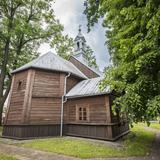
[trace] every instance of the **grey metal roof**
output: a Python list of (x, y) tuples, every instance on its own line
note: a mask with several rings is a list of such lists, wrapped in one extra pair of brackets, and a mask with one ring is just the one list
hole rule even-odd
[(103, 76), (103, 73), (95, 68), (91, 67), (86, 63), (84, 61), (80, 60), (76, 57), (76, 55), (75, 55), (71, 57), (73, 57), (74, 58), (88, 68), (92, 71), (96, 73), (97, 75), (102, 76)]
[(32, 61), (17, 69), (12, 72), (13, 73), (14, 73), (25, 70), (31, 68), (35, 68), (49, 70), (65, 72), (70, 72), (72, 74), (84, 79), (87, 79), (87, 77), (77, 68), (70, 62), (66, 60), (51, 52), (49, 52), (45, 54)]
[(101, 91), (99, 88), (100, 81), (104, 78), (102, 77), (96, 77), (98, 78), (87, 79), (89, 80), (84, 80), (79, 83), (69, 91), (66, 95), (67, 98), (71, 98), (82, 97), (88, 96), (101, 95), (106, 94), (111, 92), (110, 88), (108, 85), (105, 90)]

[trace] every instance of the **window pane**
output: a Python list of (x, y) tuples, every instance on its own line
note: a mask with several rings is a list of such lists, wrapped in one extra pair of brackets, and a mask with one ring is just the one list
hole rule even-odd
[(83, 120), (87, 120), (87, 117), (85, 116), (83, 116)]
[(83, 108), (83, 112), (86, 112), (86, 108)]
[(83, 120), (87, 120), (87, 115), (85, 111), (83, 114)]
[(82, 120), (82, 112), (80, 112), (79, 116), (79, 120)]
[(86, 108), (83, 108), (83, 120), (87, 120), (87, 112)]
[(82, 108), (79, 108), (79, 120), (82, 120)]

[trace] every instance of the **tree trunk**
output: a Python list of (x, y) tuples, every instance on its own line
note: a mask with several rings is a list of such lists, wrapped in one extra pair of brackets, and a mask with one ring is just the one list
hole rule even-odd
[(0, 126), (2, 126), (2, 116), (4, 105), (5, 102), (8, 96), (10, 90), (11, 84), (11, 80), (9, 80), (9, 83), (5, 92), (3, 96), (1, 97), (0, 98)]
[(2, 119), (3, 107), (4, 104), (0, 103), (0, 126), (2, 126)]

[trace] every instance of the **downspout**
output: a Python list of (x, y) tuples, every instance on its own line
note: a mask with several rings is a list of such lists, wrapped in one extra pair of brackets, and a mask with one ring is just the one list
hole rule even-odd
[(62, 97), (61, 111), (61, 120), (60, 133), (61, 138), (63, 135), (63, 121), (64, 107), (64, 103), (66, 102), (65, 98), (66, 92), (66, 88), (67, 78), (72, 74), (70, 73), (69, 72), (67, 76), (65, 76), (64, 87), (64, 93)]

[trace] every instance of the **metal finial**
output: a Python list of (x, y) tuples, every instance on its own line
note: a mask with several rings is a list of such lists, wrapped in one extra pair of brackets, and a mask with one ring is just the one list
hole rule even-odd
[(79, 25), (79, 33), (81, 33), (81, 29), (82, 25)]

